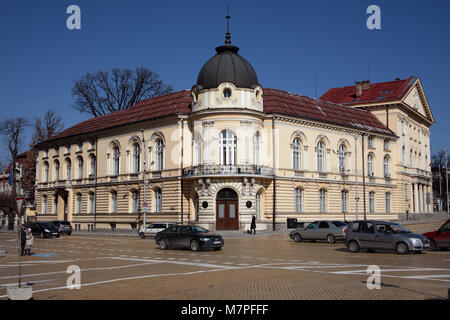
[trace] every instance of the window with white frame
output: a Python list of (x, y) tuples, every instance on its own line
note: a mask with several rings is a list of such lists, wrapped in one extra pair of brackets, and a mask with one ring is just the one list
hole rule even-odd
[(132, 213), (140, 212), (139, 211), (139, 194), (137, 190), (133, 190), (131, 194), (131, 209)]
[(111, 194), (111, 208), (110, 206), (111, 213), (117, 213), (117, 193), (116, 191), (112, 191)]
[(230, 130), (223, 130), (220, 135), (219, 145), (220, 159), (220, 165), (235, 165), (236, 161), (236, 150), (237, 138), (234, 133)]
[(303, 202), (303, 189), (299, 188), (296, 188), (295, 191), (295, 211), (296, 213), (300, 213), (303, 212), (302, 204)]
[(339, 147), (338, 153), (338, 157), (339, 161), (338, 163), (339, 173), (344, 174), (345, 174), (346, 166), (345, 162), (346, 152), (346, 148), (342, 143)]
[(155, 170), (158, 171), (162, 171), (164, 167), (164, 147), (163, 140), (160, 138), (158, 138), (155, 142)]
[(390, 202), (390, 197), (391, 195), (388, 191), (385, 195), (385, 199), (386, 213), (390, 213), (391, 212), (390, 205), (391, 207)]
[(326, 211), (326, 191), (324, 189), (320, 189), (319, 192), (319, 212), (321, 213), (325, 213)]
[(348, 192), (346, 190), (342, 190), (341, 193), (341, 209), (342, 213), (344, 213), (348, 212)]
[(375, 196), (374, 192), (369, 192), (369, 211), (370, 213), (374, 213), (375, 211)]
[(259, 156), (260, 150), (259, 143), (260, 145), (259, 138), (259, 134), (258, 132), (254, 134), (253, 139), (253, 164), (256, 165), (254, 166), (259, 165)]
[(159, 213), (163, 212), (162, 211), (162, 193), (161, 189), (155, 189), (154, 192), (154, 212)]
[(76, 212), (79, 214), (81, 214), (82, 210), (82, 197), (81, 193), (77, 193), (76, 198)]
[(372, 154), (369, 154), (367, 157), (367, 164), (368, 176), (374, 176), (374, 158)]
[(302, 144), (300, 139), (299, 138), (295, 138), (293, 142), (292, 148), (293, 164), (293, 169), (296, 171), (300, 171), (302, 167), (301, 161), (302, 157)]
[(317, 171), (320, 172), (324, 172), (324, 144), (321, 140), (320, 142), (318, 142), (316, 150), (317, 164)]
[(112, 172), (115, 176), (119, 175), (120, 171), (120, 164), (119, 159), (120, 161), (120, 155), (119, 148), (118, 146), (114, 146), (113, 151), (113, 172)]
[(384, 177), (389, 178), (390, 176), (389, 159), (388, 155), (387, 157), (386, 155), (383, 160), (383, 167), (384, 173)]
[(140, 171), (141, 149), (139, 144), (137, 143), (136, 142), (133, 146), (133, 173), (139, 173)]

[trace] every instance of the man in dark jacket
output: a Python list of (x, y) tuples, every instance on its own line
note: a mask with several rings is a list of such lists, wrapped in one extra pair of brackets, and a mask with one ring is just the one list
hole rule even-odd
[(25, 228), (22, 224), (21, 229), (21, 254), (23, 257), (24, 253), (25, 246), (26, 240), (26, 235)]
[(254, 214), (252, 217), (251, 228), (250, 226), (251, 232), (251, 233), (256, 234), (256, 218)]

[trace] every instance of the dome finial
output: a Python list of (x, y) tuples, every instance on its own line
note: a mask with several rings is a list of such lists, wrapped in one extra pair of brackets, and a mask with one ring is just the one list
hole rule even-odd
[(229, 3), (227, 6), (227, 17), (226, 15), (227, 23), (227, 31), (226, 36), (225, 45), (231, 45), (231, 36), (229, 30), (229, 24), (231, 17), (229, 11)]

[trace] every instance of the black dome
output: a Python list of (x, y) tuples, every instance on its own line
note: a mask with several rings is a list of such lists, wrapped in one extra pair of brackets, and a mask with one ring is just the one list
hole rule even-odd
[(222, 82), (232, 82), (236, 87), (245, 88), (253, 88), (259, 85), (257, 74), (249, 62), (238, 54), (239, 48), (231, 45), (230, 43), (216, 48), (217, 54), (205, 63), (200, 72), (197, 79), (197, 85), (202, 87), (199, 89), (206, 89), (217, 88)]

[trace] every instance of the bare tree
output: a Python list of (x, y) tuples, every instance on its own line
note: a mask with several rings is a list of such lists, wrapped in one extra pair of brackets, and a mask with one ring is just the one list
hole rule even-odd
[[(29, 122), (26, 118), (22, 117), (15, 118), (10, 118), (0, 122), (0, 134), (10, 153), (11, 157), (11, 165), (10, 174), (12, 174), (12, 196), (13, 202), (16, 197), (16, 164), (17, 156), (21, 147), (25, 128), (29, 126)], [(13, 220), (14, 214), (15, 212), (14, 203), (11, 203), (10, 207), (11, 209), (9, 214), (10, 228), (14, 227), (11, 223)]]
[(134, 72), (128, 69), (112, 69), (110, 73), (101, 70), (96, 73), (87, 73), (80, 79), (76, 81), (72, 90), (72, 94), (76, 99), (75, 103), (73, 107), (83, 113), (87, 113), (94, 116), (104, 115), (109, 113), (128, 109), (133, 105), (142, 100), (158, 96), (172, 92), (172, 86), (164, 84), (159, 75), (142, 66), (136, 68)]

